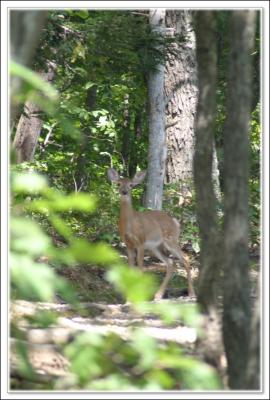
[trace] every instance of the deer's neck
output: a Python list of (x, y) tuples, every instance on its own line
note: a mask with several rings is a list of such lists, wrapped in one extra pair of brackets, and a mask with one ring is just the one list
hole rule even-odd
[(132, 223), (132, 219), (134, 215), (134, 211), (132, 207), (132, 203), (131, 198), (127, 198), (129, 199), (121, 199), (120, 206), (120, 218), (119, 223), (120, 233), (122, 237), (131, 230)]
[(133, 215), (133, 211), (131, 198), (126, 198), (128, 199), (121, 199), (120, 206), (120, 219), (127, 219)]

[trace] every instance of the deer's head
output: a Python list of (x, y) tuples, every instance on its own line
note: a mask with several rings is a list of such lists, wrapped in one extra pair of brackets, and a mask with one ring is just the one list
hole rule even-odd
[(141, 183), (144, 179), (146, 175), (146, 171), (141, 171), (137, 173), (136, 174), (131, 180), (127, 178), (121, 178), (116, 170), (112, 168), (108, 168), (108, 177), (110, 181), (118, 185), (119, 191), (119, 192), (122, 198), (128, 198), (131, 196), (131, 192), (132, 188)]

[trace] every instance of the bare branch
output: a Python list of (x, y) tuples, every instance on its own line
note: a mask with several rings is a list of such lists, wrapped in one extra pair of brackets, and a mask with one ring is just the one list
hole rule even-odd
[(44, 141), (44, 145), (45, 147), (48, 143), (50, 137), (52, 133), (53, 129), (57, 124), (56, 122), (52, 124)]

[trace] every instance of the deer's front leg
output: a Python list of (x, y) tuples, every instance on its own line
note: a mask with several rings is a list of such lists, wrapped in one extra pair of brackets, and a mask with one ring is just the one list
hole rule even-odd
[(127, 246), (128, 262), (129, 265), (131, 266), (135, 266), (135, 258), (136, 252), (134, 248)]
[(137, 248), (137, 264), (141, 270), (143, 269), (144, 259), (144, 246), (142, 245)]

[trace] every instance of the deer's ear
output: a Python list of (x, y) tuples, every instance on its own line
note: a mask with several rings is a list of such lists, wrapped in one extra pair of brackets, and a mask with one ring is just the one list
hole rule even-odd
[(136, 174), (132, 180), (132, 185), (135, 186), (141, 183), (144, 179), (146, 175), (146, 171), (141, 171), (137, 173)]
[(112, 168), (109, 168), (107, 172), (107, 173), (109, 180), (111, 180), (113, 182), (117, 182), (119, 179), (119, 175), (117, 171)]

